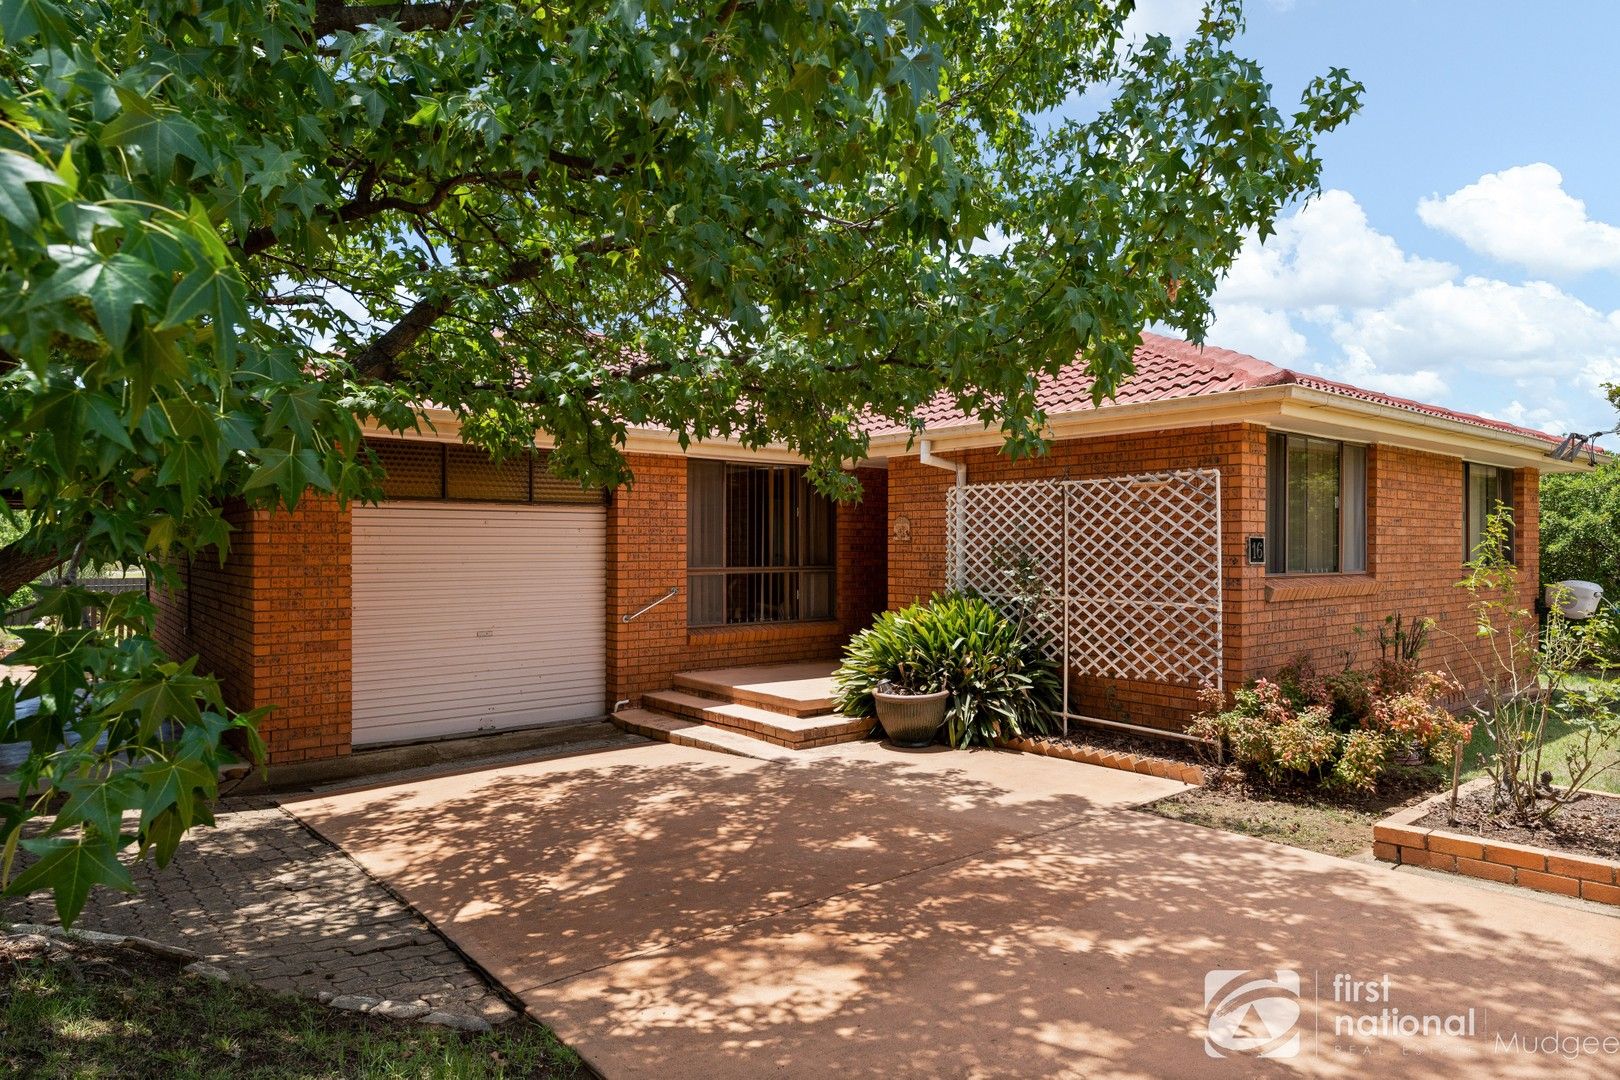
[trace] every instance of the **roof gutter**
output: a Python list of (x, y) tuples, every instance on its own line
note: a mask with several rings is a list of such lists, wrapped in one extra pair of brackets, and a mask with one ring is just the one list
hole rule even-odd
[[(1530, 436), (1475, 425), (1293, 384), (1281, 384), (1150, 402), (1136, 402), (1049, 416), (1047, 437), (1055, 440), (1120, 434), (1171, 427), (1246, 422), (1284, 428), (1306, 416), (1336, 417), (1340, 427), (1369, 425), (1363, 435), (1370, 441), (1406, 442), (1398, 432), (1409, 433), (1417, 449), (1466, 457), (1490, 449), (1521, 466), (1535, 465), (1545, 472), (1579, 471), (1585, 466), (1551, 459), (1552, 444)], [(1004, 434), (974, 421), (933, 428), (913, 444), (943, 445), (952, 451), (1002, 445)], [(870, 448), (874, 454), (905, 455), (914, 436), (906, 432), (873, 437)]]

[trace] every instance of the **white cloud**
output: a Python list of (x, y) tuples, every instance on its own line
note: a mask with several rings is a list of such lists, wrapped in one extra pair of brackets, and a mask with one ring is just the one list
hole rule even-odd
[(1246, 351), (1274, 363), (1318, 373), (1370, 389), (1503, 418), (1553, 431), (1613, 425), (1613, 412), (1600, 391), (1601, 383), (1620, 381), (1620, 311), (1603, 311), (1549, 281), (1511, 282), (1483, 276), (1463, 276), (1454, 265), (1408, 254), (1390, 237), (1373, 229), (1356, 200), (1344, 191), (1331, 191), (1278, 223), (1276, 235), (1263, 245), (1250, 241), (1213, 298), (1215, 318), (1207, 339), (1213, 344)]
[[(1332, 325), (1331, 336), (1344, 357), (1335, 365), (1349, 382), (1361, 379), (1379, 389), (1546, 425), (1550, 429), (1602, 423), (1609, 411), (1600, 391), (1601, 384), (1620, 375), (1620, 312), (1603, 312), (1547, 282), (1515, 284), (1483, 277), (1470, 277), (1414, 291), (1385, 306), (1348, 313)], [(1511, 393), (1510, 404), (1498, 404)]]
[(1140, 0), (1122, 27), (1122, 39), (1127, 42), (1138, 42), (1150, 34), (1163, 34), (1179, 44), (1188, 40), (1197, 29), (1202, 15), (1205, 0)]
[(1520, 426), (1549, 432), (1564, 433), (1579, 425), (1573, 423), (1565, 416), (1556, 410), (1543, 407), (1530, 407), (1515, 398), (1508, 406), (1496, 411), (1485, 411), (1483, 415)]
[(1536, 163), (1489, 174), (1449, 195), (1427, 197), (1418, 204), (1418, 215), (1425, 224), (1454, 236), (1472, 250), (1502, 261), (1521, 265), (1536, 273), (1558, 276), (1573, 276), (1599, 269), (1620, 269), (1620, 228), (1591, 218), (1584, 203), (1564, 190), (1562, 174), (1550, 164)]
[[(1178, 45), (1186, 44), (1198, 28), (1207, 0), (1137, 0), (1136, 7), (1127, 18), (1122, 30), (1122, 38), (1127, 42), (1136, 43), (1150, 34), (1162, 34)], [(1267, 0), (1267, 7), (1278, 13), (1286, 13), (1294, 8), (1295, 0)]]
[(1406, 368), (1452, 364), (1464, 365), (1475, 371), (1512, 379), (1534, 373), (1572, 377), (1585, 367), (1620, 354), (1620, 312), (1605, 314), (1545, 281), (1516, 285), (1490, 278), (1470, 277), (1414, 291), (1383, 307), (1357, 312), (1334, 326), (1333, 336), (1349, 356), (1361, 351), (1385, 364), (1398, 364)]
[(1329, 190), (1277, 224), (1276, 233), (1262, 244), (1252, 241), (1246, 245), (1217, 292), (1217, 305), (1236, 304), (1303, 310), (1370, 306), (1411, 290), (1451, 279), (1458, 271), (1452, 264), (1407, 255), (1391, 237), (1372, 229), (1360, 204), (1347, 191)]
[(974, 240), (971, 244), (969, 250), (972, 255), (988, 255), (993, 256), (1000, 255), (1013, 243), (1013, 238), (997, 226), (991, 226), (986, 232), (985, 236)]
[(1337, 380), (1367, 389), (1424, 402), (1438, 402), (1450, 395), (1451, 388), (1440, 371), (1424, 368), (1405, 371), (1394, 370), (1381, 366), (1378, 361), (1364, 352), (1349, 352), (1342, 362), (1326, 373)]
[(1248, 304), (1223, 304), (1217, 308), (1215, 318), (1205, 336), (1211, 344), (1246, 353), (1281, 366), (1296, 366), (1307, 358), (1310, 342), (1295, 327), (1287, 313)]

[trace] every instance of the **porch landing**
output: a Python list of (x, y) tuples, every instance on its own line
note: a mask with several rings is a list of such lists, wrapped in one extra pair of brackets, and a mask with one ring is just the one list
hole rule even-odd
[(614, 722), (623, 729), (652, 739), (750, 757), (773, 759), (791, 757), (793, 751), (864, 739), (873, 728), (873, 720), (846, 717), (833, 711), (832, 661), (696, 670), (675, 675), (672, 688), (643, 695), (640, 707), (623, 708), (614, 714)]

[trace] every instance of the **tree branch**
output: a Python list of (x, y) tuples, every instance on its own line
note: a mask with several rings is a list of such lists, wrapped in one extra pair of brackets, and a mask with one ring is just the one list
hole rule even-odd
[(64, 554), (55, 551), (43, 553), (24, 548), (21, 541), (15, 541), (0, 549), (0, 602), (66, 560)]
[[(455, 297), (448, 292), (438, 296), (425, 298), (415, 303), (398, 322), (355, 356), (351, 362), (360, 375), (386, 381), (397, 380), (401, 374), (396, 364), (400, 357), (451, 310)], [(516, 257), (503, 271), (466, 286), (465, 290), (484, 291), (521, 284), (537, 277), (552, 265), (556, 253), (546, 250), (536, 255)], [(571, 249), (573, 256), (601, 255), (611, 251), (625, 251), (631, 244), (611, 236), (603, 236), (577, 245)]]
[[(417, 215), (426, 215), (437, 209), (457, 186), (476, 178), (474, 174), (458, 174), (439, 181), (426, 199), (415, 201), (393, 196), (374, 198), (367, 193), (337, 208), (331, 215), (337, 221), (346, 224), (389, 211), (396, 211)], [(265, 251), (278, 241), (273, 229), (266, 225), (249, 230), (243, 237), (240, 246), (244, 254), (251, 256)]]
[[(405, 352), (433, 327), (436, 322), (449, 312), (454, 302), (453, 294), (447, 292), (419, 300), (391, 327), (353, 358), (352, 363), (359, 375), (385, 381), (395, 381), (401, 376), (397, 363)], [(520, 258), (511, 263), (506, 270), (472, 287), (478, 289), (491, 289), (518, 284), (538, 276), (551, 261), (549, 253), (542, 257)]]
[(331, 0), (317, 0), (311, 30), (317, 39), (342, 31), (354, 31), (382, 20), (394, 22), (406, 31), (445, 30), (469, 20), (479, 6), (475, 3), (432, 2), (367, 4), (348, 4)]
[[(368, 165), (355, 199), (336, 207), (318, 207), (315, 212), (339, 223), (348, 224), (392, 211), (424, 218), (437, 210), (454, 190), (461, 185), (507, 185), (532, 182), (534, 174), (514, 170), (460, 173), (438, 181), (430, 195), (423, 200), (412, 200), (390, 195), (377, 198), (370, 194), (377, 178), (373, 165)], [(547, 155), (548, 160), (566, 170), (576, 179), (594, 179), (600, 177), (621, 177), (629, 173), (629, 161), (619, 161), (600, 168), (592, 158), (551, 149)], [(245, 256), (261, 255), (280, 241), (271, 226), (259, 226), (247, 231), (237, 245)]]

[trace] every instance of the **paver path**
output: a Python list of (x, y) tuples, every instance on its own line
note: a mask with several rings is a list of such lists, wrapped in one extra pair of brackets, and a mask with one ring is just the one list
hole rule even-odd
[[(1620, 1075), (1620, 1052), (1572, 1058), (1522, 1047), (1525, 1038), (1620, 1035), (1620, 920), (1267, 843), (1137, 812), (1130, 805), (1179, 789), (1170, 781), (1010, 753), (898, 752), (865, 742), (807, 752), (791, 763), (754, 761), (659, 744), (297, 801), (289, 807), (398, 889), (607, 1077), (974, 1076), (1226, 1077), (1260, 1075), (1561, 1078)], [(1290, 1057), (1226, 1060), (1209, 1056), (1206, 981), (1212, 972), (1254, 970), (1300, 976), (1298, 999), (1266, 992)], [(1405, 1037), (1334, 1032), (1341, 1017), (1376, 1025), (1381, 1007), (1416, 1016), (1475, 1013), (1474, 1036)], [(1334, 1001), (1335, 975), (1379, 984), (1388, 975), (1389, 1003)], [(1225, 1013), (1254, 1034), (1268, 1019), (1239, 1002)]]
[[(496, 991), (423, 920), (371, 878), (349, 856), (309, 831), (271, 800), (227, 802), (217, 815), (218, 827), (191, 832), (167, 869), (155, 872), (149, 862), (134, 871), (139, 891), (130, 896), (98, 888), (77, 925), (84, 929), (136, 935), (183, 946), (212, 957), (211, 962), (268, 988), (314, 995), (325, 991), (428, 1004), (437, 1010), (481, 1017), (495, 1024), (515, 1014)], [(55, 923), (54, 909), (48, 895), (0, 901), (0, 917), (11, 922)]]

